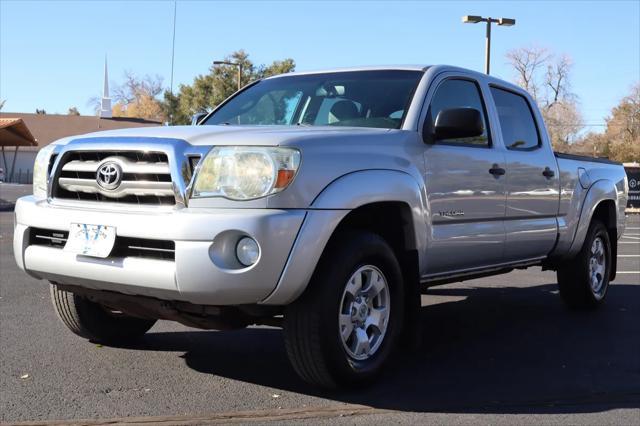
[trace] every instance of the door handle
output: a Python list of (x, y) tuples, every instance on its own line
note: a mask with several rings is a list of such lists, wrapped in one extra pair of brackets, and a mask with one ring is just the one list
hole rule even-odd
[(555, 176), (555, 172), (548, 167), (546, 167), (542, 173), (542, 175), (549, 179)]
[(499, 164), (494, 164), (490, 170), (489, 168), (489, 173), (495, 176), (501, 176), (505, 174), (506, 172), (507, 171), (503, 168), (501, 168), (497, 165)]

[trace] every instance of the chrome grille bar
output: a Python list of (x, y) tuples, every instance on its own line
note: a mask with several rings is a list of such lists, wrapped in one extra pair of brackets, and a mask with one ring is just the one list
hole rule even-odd
[[(112, 156), (104, 160), (116, 161), (121, 165), (123, 173), (128, 174), (164, 174), (169, 175), (170, 171), (168, 163), (133, 162), (124, 157)], [(74, 160), (67, 163), (62, 167), (62, 171), (77, 172), (87, 172), (96, 173), (99, 166), (105, 161), (86, 161)]]
[(58, 181), (59, 186), (67, 191), (94, 194), (101, 194), (110, 198), (120, 198), (128, 196), (149, 196), (168, 197), (174, 195), (173, 187), (171, 182), (144, 181), (122, 181), (119, 187), (113, 190), (107, 190), (98, 185), (95, 179), (74, 178), (60, 177)]

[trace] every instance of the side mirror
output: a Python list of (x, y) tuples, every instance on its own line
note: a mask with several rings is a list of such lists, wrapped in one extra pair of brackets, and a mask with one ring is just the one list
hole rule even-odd
[(479, 111), (473, 108), (454, 108), (440, 111), (435, 119), (434, 132), (435, 140), (455, 139), (481, 136), (484, 132), (484, 127), (481, 114)]
[(201, 119), (207, 115), (209, 113), (203, 112), (199, 112), (192, 115), (191, 124), (192, 125), (198, 125)]

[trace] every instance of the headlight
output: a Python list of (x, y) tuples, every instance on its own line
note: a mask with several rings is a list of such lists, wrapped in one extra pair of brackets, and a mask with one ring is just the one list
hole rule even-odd
[(48, 145), (39, 150), (34, 163), (33, 174), (33, 195), (39, 198), (47, 198), (47, 185), (48, 183), (47, 178), (49, 166), (49, 161), (52, 153), (55, 148), (55, 145)]
[(215, 147), (207, 155), (197, 170), (192, 197), (223, 197), (235, 200), (247, 200), (259, 198), (282, 191), (291, 183), (298, 169), (300, 161), (300, 153), (297, 149), (274, 147), (252, 147), (233, 146), (229, 147)]

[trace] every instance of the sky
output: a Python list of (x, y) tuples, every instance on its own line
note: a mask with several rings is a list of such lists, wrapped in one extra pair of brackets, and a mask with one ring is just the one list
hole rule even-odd
[[(468, 15), (516, 18), (515, 27), (492, 27), (492, 75), (512, 81), (515, 76), (504, 55), (511, 49), (526, 46), (540, 46), (558, 54), (568, 54), (575, 62), (570, 76), (573, 93), (577, 94), (587, 130), (600, 131), (609, 112), (640, 78), (640, 0), (618, 1), (448, 1), (251, 1), (215, 2), (178, 0), (177, 5), (175, 44), (174, 89), (180, 84), (190, 84), (197, 75), (207, 73), (212, 61), (239, 49), (247, 50), (253, 63), (261, 64), (289, 57), (296, 61), (298, 71), (365, 65), (398, 64), (449, 64), (482, 71), (484, 64), (484, 24), (461, 24), (461, 16)], [(174, 1), (34, 1), (0, 0), (0, 100), (7, 100), (2, 112), (35, 112), (36, 108), (52, 113), (64, 113), (74, 105), (83, 114), (93, 114), (93, 108), (87, 100), (101, 94), (104, 60), (107, 55), (111, 86), (120, 83), (126, 69), (138, 75), (160, 75), (168, 89), (170, 83)]]

